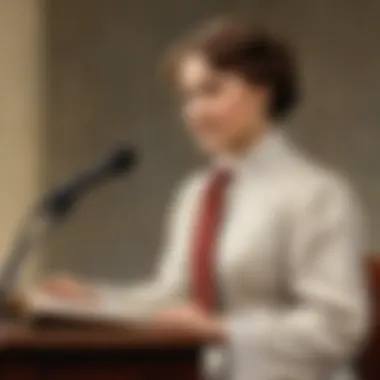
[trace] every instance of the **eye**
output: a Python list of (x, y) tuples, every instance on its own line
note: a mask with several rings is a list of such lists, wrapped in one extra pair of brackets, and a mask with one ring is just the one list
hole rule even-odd
[(183, 89), (180, 91), (179, 98), (181, 103), (184, 104), (191, 102), (195, 100), (198, 100), (215, 96), (220, 92), (222, 84), (219, 80), (207, 80), (200, 83), (190, 89)]
[(214, 96), (218, 94), (220, 92), (222, 85), (221, 81), (216, 79), (211, 79), (213, 80), (209, 80), (203, 83), (201, 89), (202, 94), (206, 96)]

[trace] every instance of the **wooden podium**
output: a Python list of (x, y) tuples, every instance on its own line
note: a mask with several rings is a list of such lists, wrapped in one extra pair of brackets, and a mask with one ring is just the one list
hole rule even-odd
[(153, 331), (144, 331), (140, 329), (125, 329), (61, 327), (32, 327), (19, 324), (10, 325), (6, 323), (0, 327), (0, 380), (129, 380), (168, 380), (172, 379), (191, 380), (200, 380), (199, 361), (199, 354), (203, 343), (200, 338), (175, 332), (159, 330)]

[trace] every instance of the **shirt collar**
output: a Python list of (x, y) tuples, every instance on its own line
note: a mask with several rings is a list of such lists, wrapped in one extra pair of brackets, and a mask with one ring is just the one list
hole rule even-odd
[(281, 127), (273, 126), (267, 129), (262, 137), (257, 141), (253, 141), (244, 154), (238, 157), (226, 155), (217, 156), (214, 165), (216, 169), (229, 171), (233, 174), (237, 174), (248, 169), (250, 171), (263, 169), (269, 164), (276, 161), (276, 158), (281, 149), (286, 143), (286, 137)]

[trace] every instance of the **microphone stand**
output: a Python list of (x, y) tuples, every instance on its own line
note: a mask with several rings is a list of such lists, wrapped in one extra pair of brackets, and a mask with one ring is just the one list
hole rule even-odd
[(6, 258), (2, 269), (0, 269), (0, 319), (5, 316), (9, 315), (10, 307), (9, 308), (10, 298), (14, 290), (19, 271), (29, 253), (38, 245), (42, 243), (51, 228), (63, 220), (71, 211), (76, 202), (96, 186), (108, 179), (122, 174), (133, 167), (136, 162), (136, 152), (132, 149), (123, 147), (114, 151), (107, 159), (96, 166), (85, 171), (70, 181), (48, 193), (36, 206), (26, 218), (19, 232), (16, 237), (13, 247), (10, 253)]
[(50, 230), (63, 220), (69, 213), (72, 209), (76, 199), (75, 193), (68, 191), (50, 193), (27, 215), (17, 234), (11, 251), (5, 259), (5, 261), (0, 271), (0, 320), (11, 319), (15, 316), (10, 306), (12, 294), (15, 288), (19, 273), (22, 266), (28, 256), (32, 251), (43, 243)]

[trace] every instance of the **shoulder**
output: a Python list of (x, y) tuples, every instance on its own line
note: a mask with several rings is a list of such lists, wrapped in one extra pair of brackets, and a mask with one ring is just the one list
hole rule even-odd
[(172, 192), (172, 197), (173, 201), (172, 204), (178, 206), (178, 204), (183, 203), (190, 200), (190, 198), (194, 198), (195, 195), (198, 194), (204, 183), (206, 176), (206, 170), (202, 169), (198, 169), (191, 172), (187, 174), (181, 179), (180, 179)]
[(198, 169), (192, 171), (188, 173), (180, 180), (176, 190), (177, 194), (184, 195), (188, 193), (191, 193), (197, 190), (202, 187), (206, 178), (207, 174), (207, 170), (205, 169)]
[(327, 211), (331, 212), (338, 211), (342, 212), (351, 210), (357, 214), (361, 214), (363, 208), (356, 192), (348, 178), (322, 163), (315, 158), (300, 149), (296, 147), (291, 147), (290, 150), (289, 158), (282, 163), (283, 179), (287, 185), (288, 190), (294, 207), (304, 213), (308, 211), (320, 212)]

